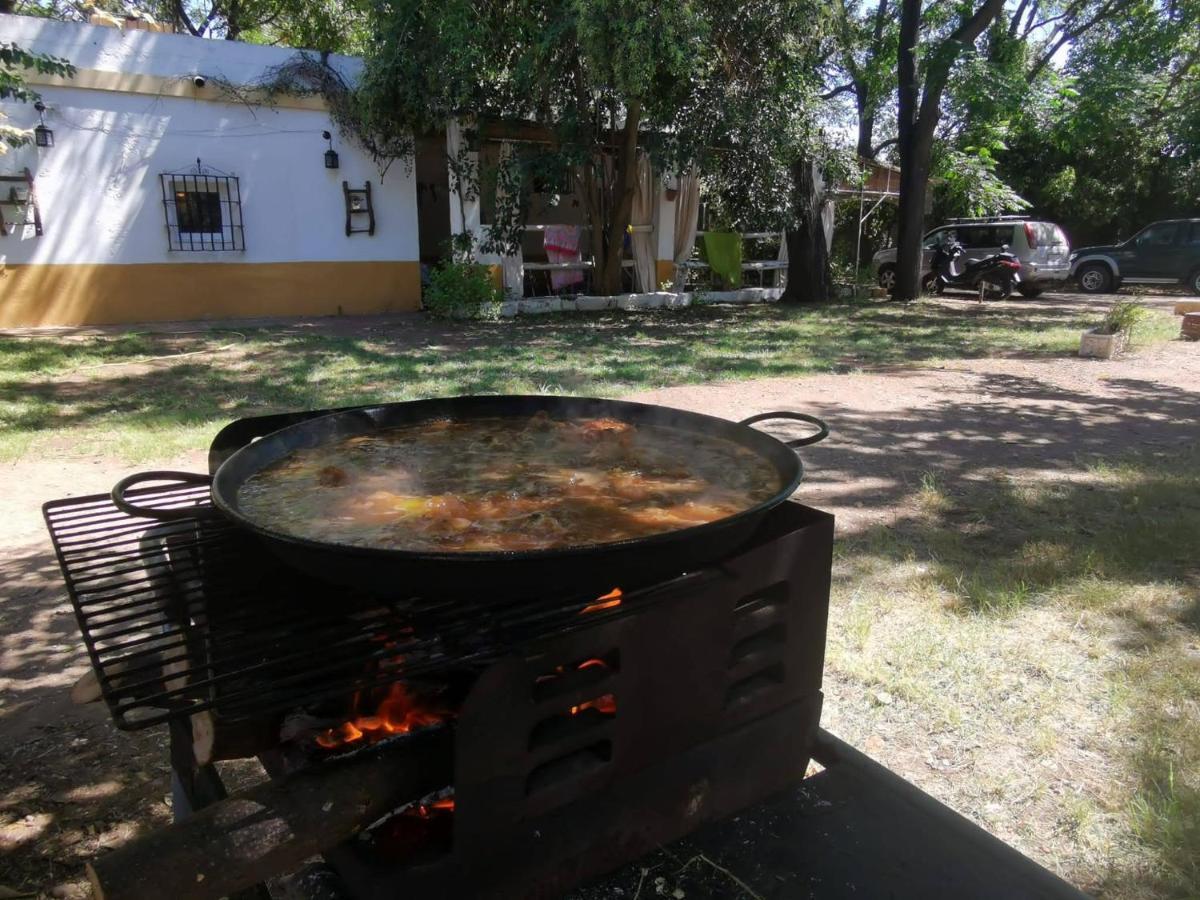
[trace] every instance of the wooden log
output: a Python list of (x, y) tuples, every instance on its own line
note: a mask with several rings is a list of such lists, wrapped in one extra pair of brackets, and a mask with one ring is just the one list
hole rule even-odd
[(451, 784), (453, 777), (453, 731), (447, 726), (387, 741), (377, 746), (243, 791), (204, 809), (189, 818), (146, 835), (95, 860), (86, 867), (96, 900), (215, 900), (299, 867), (306, 859), (344, 841), (389, 811)]
[(99, 700), (102, 695), (98, 679), (92, 669), (88, 669), (75, 683), (71, 690), (70, 696), (73, 703), (83, 705)]
[(210, 710), (192, 714), (190, 718), (193, 754), (197, 765), (204, 766), (216, 761), (255, 757), (276, 746), (283, 737), (280, 729), (281, 721), (280, 717), (266, 717), (232, 724), (217, 718)]

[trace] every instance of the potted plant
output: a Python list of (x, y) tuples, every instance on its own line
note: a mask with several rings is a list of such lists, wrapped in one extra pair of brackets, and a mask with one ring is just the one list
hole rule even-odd
[(1109, 359), (1126, 349), (1133, 327), (1146, 316), (1146, 310), (1134, 300), (1121, 300), (1114, 303), (1099, 326), (1081, 334), (1079, 354), (1081, 357)]

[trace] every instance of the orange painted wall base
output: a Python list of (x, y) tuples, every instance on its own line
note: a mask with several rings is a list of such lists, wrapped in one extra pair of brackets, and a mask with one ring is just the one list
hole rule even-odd
[(355, 262), (235, 263), (11, 265), (0, 276), (0, 327), (109, 324), (191, 319), (305, 315), (374, 314), (420, 309), (420, 267), (417, 261)]

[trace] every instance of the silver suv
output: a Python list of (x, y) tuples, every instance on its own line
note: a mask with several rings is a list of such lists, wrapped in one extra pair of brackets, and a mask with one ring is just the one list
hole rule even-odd
[[(996, 216), (998, 217), (950, 219), (946, 224), (927, 233), (923, 238), (922, 285), (929, 275), (934, 246), (946, 240), (957, 240), (965, 248), (967, 260), (974, 261), (1002, 251), (1006, 247), (1022, 262), (1020, 291), (1025, 297), (1036, 297), (1051, 285), (1067, 281), (1070, 274), (1070, 248), (1065, 233), (1056, 224), (1031, 220), (1021, 216)], [(895, 284), (896, 270), (896, 251), (894, 247), (879, 251), (872, 258), (872, 270), (879, 285), (891, 291)]]

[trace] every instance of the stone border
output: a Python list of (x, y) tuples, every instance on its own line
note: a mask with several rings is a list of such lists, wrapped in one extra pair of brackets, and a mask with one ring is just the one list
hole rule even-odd
[(779, 301), (784, 288), (743, 288), (735, 291), (693, 292), (659, 292), (616, 295), (611, 297), (582, 295), (571, 297), (546, 297), (504, 301), (499, 307), (500, 316), (508, 317), (564, 312), (593, 312), (613, 309), (626, 310), (677, 309), (693, 305), (769, 303)]

